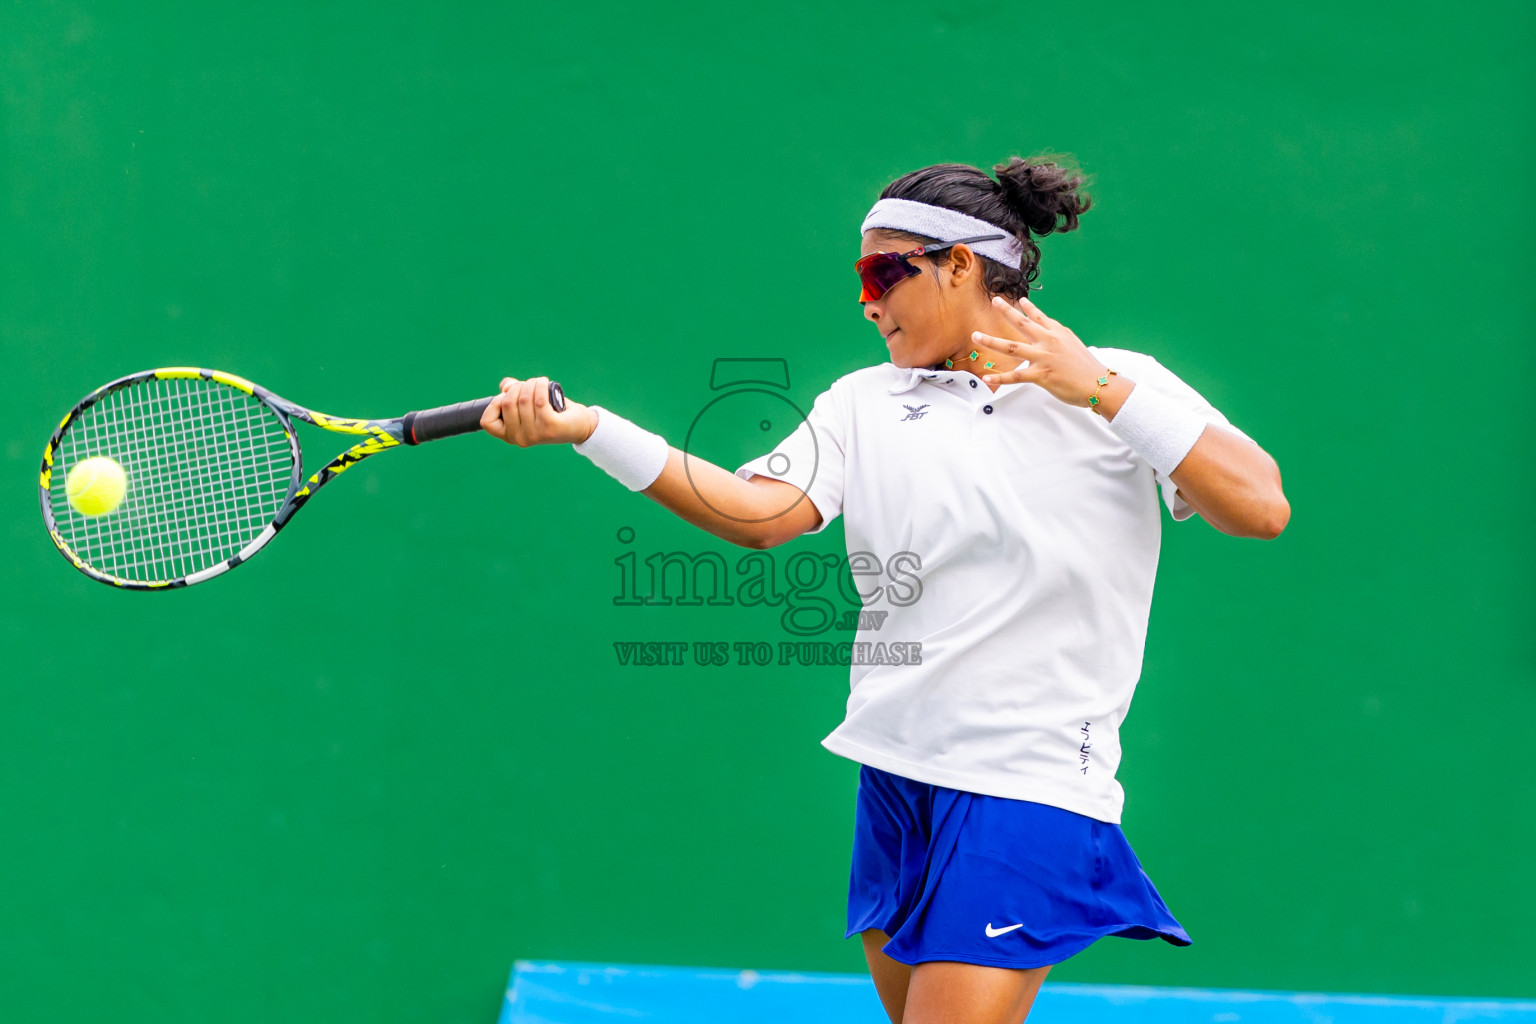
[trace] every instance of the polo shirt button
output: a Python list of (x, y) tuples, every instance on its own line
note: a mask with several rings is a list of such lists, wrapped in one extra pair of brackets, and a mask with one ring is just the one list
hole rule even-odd
[(990, 415), (993, 411), (993, 406), (989, 404), (989, 405), (984, 406), (984, 412)]
[(977, 381), (973, 379), (969, 383), (970, 387), (974, 388), (977, 387)]

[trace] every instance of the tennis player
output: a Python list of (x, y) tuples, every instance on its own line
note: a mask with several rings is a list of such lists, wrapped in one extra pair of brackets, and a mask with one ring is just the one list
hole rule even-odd
[(1160, 543), (1159, 493), (1175, 522), (1199, 516), (1227, 535), (1268, 539), (1282, 532), (1290, 515), (1275, 461), (1184, 381), (1147, 353), (1087, 345), (1028, 298), (1041, 261), (1036, 238), (1074, 229), (1091, 203), (1082, 176), (1064, 157), (1014, 158), (988, 173), (969, 165), (941, 164), (908, 173), (887, 186), (862, 223), (859, 271), (864, 317), (880, 332), (891, 359), (842, 376), (817, 398), (806, 420), (771, 452), (731, 472), (671, 448), (663, 438), (602, 407), (572, 402), (558, 415), (547, 404), (547, 378), (508, 379), (482, 421), (486, 431), (515, 445), (568, 442), (615, 478), (718, 537), (755, 550), (779, 545), (843, 516), (849, 554), (909, 555), (921, 592), (882, 592), (875, 577), (859, 577), (865, 602), (889, 611), (878, 632), (861, 630), (856, 640), (920, 644), (919, 658), (854, 659), (846, 718), (823, 745), (860, 764), (846, 935), (860, 934), (873, 979), (891, 1021), (903, 1024), (1023, 1022), (1048, 969), (1108, 935), (1190, 944), (1123, 835), (1119, 736), (1140, 672)]

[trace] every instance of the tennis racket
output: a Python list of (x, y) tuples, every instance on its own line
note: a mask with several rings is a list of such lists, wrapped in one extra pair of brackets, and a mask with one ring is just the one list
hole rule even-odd
[[(74, 567), (94, 579), (127, 590), (158, 590), (202, 583), (246, 562), (264, 547), (325, 484), (362, 460), (387, 449), (475, 432), (492, 397), (419, 411), (385, 420), (350, 419), (313, 412), (233, 374), (201, 368), (176, 367), (143, 371), (114, 380), (83, 397), (56, 427), (42, 457), (39, 492), (43, 520), (56, 547)], [(70, 502), (66, 489), (69, 472), (82, 460), (102, 455), (120, 464), (127, 484), (119, 505), (102, 515), (84, 515)], [(334, 433), (359, 436), (360, 440), (305, 479), (299, 442), (292, 421), (296, 419)], [(551, 381), (548, 394), (556, 413), (566, 409), (562, 387)]]

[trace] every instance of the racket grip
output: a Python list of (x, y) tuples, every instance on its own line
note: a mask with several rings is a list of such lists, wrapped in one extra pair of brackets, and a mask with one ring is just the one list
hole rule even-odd
[[(412, 445), (448, 437), (471, 433), (479, 430), (482, 414), (495, 398), (491, 397), (409, 413), (403, 419), (403, 442)], [(562, 388), (558, 382), (551, 381), (549, 387), (550, 402), (556, 412), (563, 412), (566, 406)]]

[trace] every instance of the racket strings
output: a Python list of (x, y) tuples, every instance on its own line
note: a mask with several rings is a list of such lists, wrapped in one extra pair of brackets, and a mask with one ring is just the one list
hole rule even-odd
[[(286, 499), (294, 468), (294, 452), (279, 417), (259, 400), (235, 388), (199, 378), (155, 379), (137, 382), (109, 393), (77, 415), (60, 439), (50, 483), (50, 503), (59, 535), (85, 564), (110, 575), (139, 582), (175, 580), (218, 565), (239, 552), (268, 526)], [(100, 516), (83, 516), (67, 501), (67, 473), (79, 462), (90, 456), (109, 456), (123, 467), (127, 480), (126, 496), (118, 509)]]

